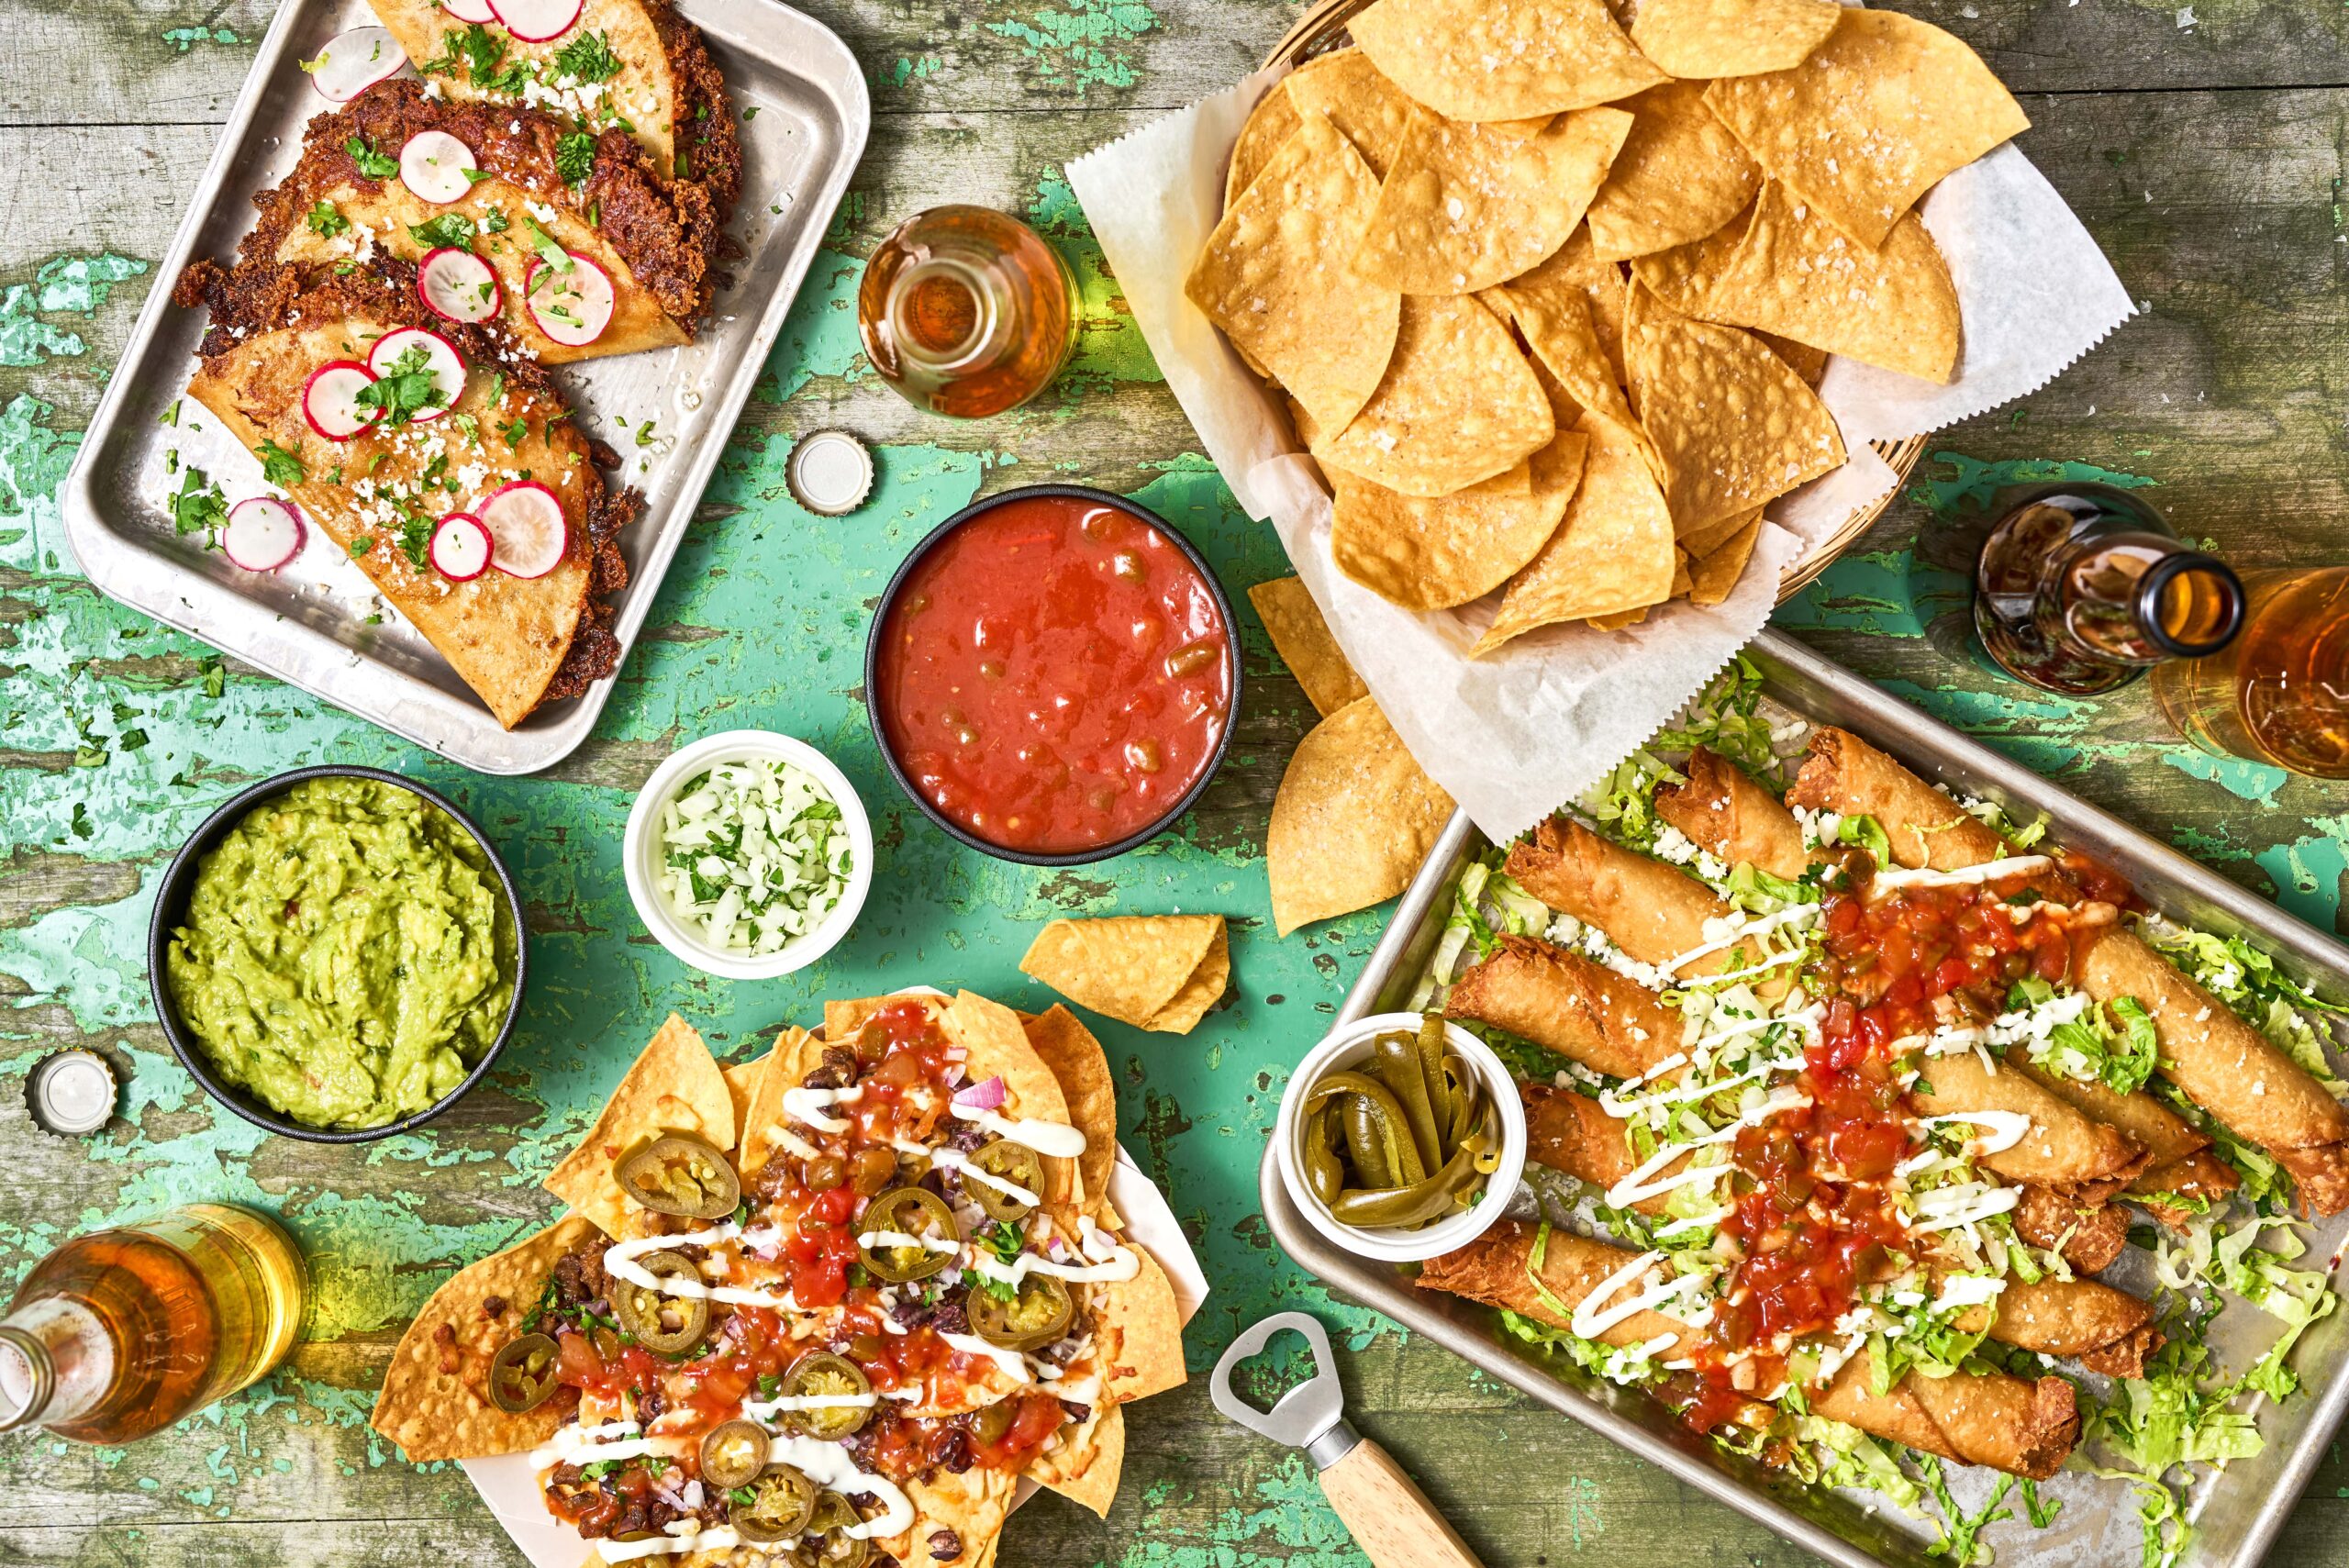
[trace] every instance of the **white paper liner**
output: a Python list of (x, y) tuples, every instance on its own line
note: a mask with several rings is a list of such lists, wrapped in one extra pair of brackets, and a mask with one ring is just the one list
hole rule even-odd
[(1957, 382), (1945, 387), (1831, 361), (1822, 392), (1854, 455), (1847, 467), (1774, 504), (1753, 562), (1729, 600), (1710, 608), (1671, 603), (1621, 633), (1567, 624), (1526, 635), (1483, 661), (1465, 657), (1491, 606), (1420, 616), (1395, 606), (1339, 573), (1327, 549), (1331, 504), (1314, 464), (1297, 450), (1285, 410), (1183, 294), (1183, 282), (1221, 213), (1225, 167), (1250, 107), (1283, 72), (1273, 69), (1146, 125), (1068, 165), (1066, 173), (1157, 362), (1228, 486), (1251, 517), (1272, 521), (1335, 638), (1416, 759), (1492, 839), (1508, 839), (1586, 789), (1670, 718), (1767, 622), (1781, 570), (1898, 482), (1865, 441), (1906, 439), (1987, 410), (2041, 386), (2132, 314), (2129, 297), (2086, 231), (2021, 152), (2007, 146), (1943, 181), (1925, 204), (1924, 217), (1949, 259), (1965, 313), (1965, 345)]
[[(548, 1512), (527, 1452), (459, 1461), (465, 1473), (508, 1537), (536, 1568), (596, 1568), (602, 1560), (590, 1544)], [(1207, 1281), (1174, 1213), (1160, 1191), (1120, 1148), (1109, 1185), (1110, 1202), (1126, 1222), (1126, 1237), (1143, 1245), (1168, 1275), (1185, 1324), (1195, 1315), (1209, 1291)], [(1015, 1507), (1040, 1488), (1034, 1482), (1022, 1477)], [(657, 1556), (640, 1561), (655, 1568), (675, 1559)]]

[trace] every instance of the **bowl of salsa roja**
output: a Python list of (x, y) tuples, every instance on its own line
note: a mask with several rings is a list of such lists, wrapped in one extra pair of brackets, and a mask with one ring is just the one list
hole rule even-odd
[(954, 838), (997, 857), (1031, 864), (1076, 864), (1123, 853), (1172, 825), (1203, 791), (1227, 751), (1241, 686), (1230, 605), (1204, 559), (1163, 519), (1121, 496), (1076, 485), (1041, 485), (1008, 492), (959, 511), (919, 543), (895, 574), (875, 612), (866, 654), (866, 699), (874, 731), (894, 777), (922, 810)]

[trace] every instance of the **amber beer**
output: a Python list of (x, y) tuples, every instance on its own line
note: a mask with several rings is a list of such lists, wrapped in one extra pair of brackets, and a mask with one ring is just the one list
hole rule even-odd
[(37, 1423), (63, 1437), (91, 1443), (122, 1443), (150, 1434), (259, 1380), (288, 1353), (303, 1320), (307, 1284), (303, 1259), (283, 1229), (264, 1216), (238, 1207), (208, 1204), (184, 1207), (134, 1226), (100, 1231), (71, 1240), (42, 1260), (23, 1281), (0, 1328), (0, 1431)]
[(1006, 215), (977, 206), (948, 206), (924, 211), (907, 220), (876, 248), (861, 280), (858, 301), (859, 330), (867, 357), (891, 387), (918, 406), (954, 417), (985, 417), (1017, 406), (1044, 389), (1056, 377), (1075, 343), (1081, 306), (1074, 278), (1054, 248), (1028, 226)]
[(2248, 601), (2243, 633), (2231, 647), (2215, 656), (2163, 667), (2155, 673), (2153, 693), (2165, 716), (2179, 732), (2209, 752), (2242, 756), (2320, 778), (2349, 779), (2349, 566), (2305, 571), (2276, 570), (2245, 573), (2243, 581)]

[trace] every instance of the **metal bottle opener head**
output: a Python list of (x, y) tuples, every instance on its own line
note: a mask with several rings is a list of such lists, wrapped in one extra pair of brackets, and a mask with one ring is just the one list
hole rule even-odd
[[(1277, 1442), (1306, 1450), (1319, 1470), (1327, 1470), (1362, 1440), (1342, 1417), (1342, 1394), (1327, 1333), (1316, 1318), (1300, 1311), (1278, 1313), (1242, 1331), (1219, 1358), (1210, 1379), (1211, 1400), (1222, 1415)], [(1314, 1375), (1284, 1394), (1270, 1411), (1259, 1411), (1231, 1388), (1231, 1374), (1241, 1363), (1262, 1351), (1275, 1333), (1292, 1329), (1305, 1338), (1313, 1357)]]

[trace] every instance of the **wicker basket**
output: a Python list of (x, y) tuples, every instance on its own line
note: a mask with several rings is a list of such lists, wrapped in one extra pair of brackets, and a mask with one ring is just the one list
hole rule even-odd
[[(1317, 0), (1265, 58), (1265, 69), (1284, 64), (1292, 69), (1312, 57), (1341, 45), (1347, 23), (1374, 0)], [(1898, 492), (1898, 482), (1876, 502), (1857, 509), (1783, 576), (1779, 599), (1783, 603), (1820, 573), (1876, 521)], [(1899, 442), (1876, 441), (1868, 443), (1893, 470), (1900, 482), (1907, 480), (1926, 445), (1923, 437), (1913, 437)]]

